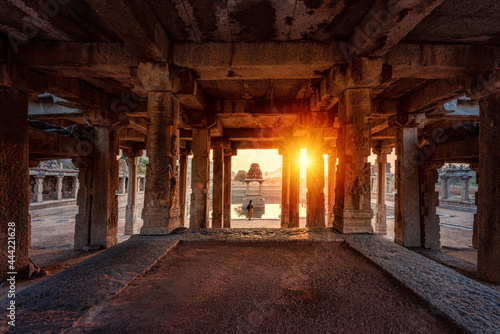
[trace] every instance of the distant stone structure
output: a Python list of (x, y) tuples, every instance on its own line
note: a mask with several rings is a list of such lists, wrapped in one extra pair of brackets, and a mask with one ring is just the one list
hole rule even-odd
[[(246, 206), (251, 199), (254, 206), (254, 217), (261, 218), (264, 213), (265, 204), (265, 200), (262, 193), (262, 185), (265, 180), (263, 178), (262, 172), (258, 163), (252, 163), (247, 174), (247, 178), (243, 181), (246, 183), (247, 187), (245, 195), (243, 207), (246, 212)], [(258, 193), (250, 193), (250, 184), (256, 182), (259, 184)]]

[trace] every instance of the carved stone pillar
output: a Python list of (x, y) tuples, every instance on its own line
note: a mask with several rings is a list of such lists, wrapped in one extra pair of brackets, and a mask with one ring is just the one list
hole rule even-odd
[[(23, 93), (6, 89), (0, 87), (0, 282), (7, 278), (7, 272), (17, 272), (17, 278), (27, 278), (28, 274), (30, 235), (31, 229), (29, 211), (30, 196), (29, 183), (29, 159), (28, 155), (29, 149), (28, 122), (28, 96)], [(10, 232), (15, 228), (15, 262), (12, 269), (8, 264), (8, 237)]]
[(385, 191), (386, 187), (386, 176), (387, 154), (391, 154), (392, 148), (388, 147), (379, 147), (381, 146), (373, 148), (373, 153), (377, 155), (377, 163), (378, 167), (377, 178), (377, 207), (375, 225), (374, 229), (375, 233), (383, 235), (387, 234), (386, 210), (386, 195)]
[(55, 200), (58, 201), (62, 200), (62, 191), (64, 175), (62, 174), (60, 174), (56, 176), (56, 183)]
[(387, 192), (388, 194), (392, 194), (392, 180), (393, 176), (392, 174), (386, 177), (387, 187), (386, 193)]
[(126, 178), (124, 175), (123, 177), (119, 177), (119, 189), (118, 193), (121, 194), (125, 194), (126, 190), (126, 186), (125, 184)]
[(420, 185), (420, 222), (422, 238), (422, 243), (420, 246), (428, 248), (440, 250), (440, 220), (437, 214), (436, 209), (439, 204), (439, 194), (435, 189), (435, 185), (438, 179), (438, 174), (436, 169), (441, 167), (439, 166), (432, 166), (436, 168), (430, 169), (421, 169), (419, 173)]
[(335, 218), (333, 227), (341, 233), (374, 233), (370, 222), (373, 215), (370, 203), (371, 196), (370, 189), (371, 168), (366, 158), (371, 154), (370, 135), (370, 126), (365, 117), (372, 111), (370, 89), (348, 89), (344, 93), (339, 103), (339, 115), (340, 129), (337, 143), (339, 160), (335, 196)]
[(79, 187), (79, 183), (78, 176), (74, 176), (76, 177), (73, 177), (72, 188), (71, 194), (71, 198), (72, 198), (76, 199), (77, 197)]
[(223, 163), (224, 155), (224, 148), (222, 142), (218, 142), (213, 145), (213, 172), (212, 213), (212, 228), (223, 228), (223, 199), (224, 167)]
[(188, 159), (188, 155), (190, 154), (189, 150), (182, 150), (180, 155), (179, 162), (179, 197), (180, 219), (180, 223), (179, 221), (180, 226), (184, 227), (186, 222), (186, 216), (187, 186), (188, 162), (187, 164)]
[(396, 165), (396, 188), (397, 194), (395, 198), (395, 242), (406, 247), (419, 247), (421, 243), (420, 212), (419, 193), (419, 169), (418, 146), (418, 139), (417, 126), (425, 124), (425, 115), (418, 114), (416, 115), (403, 115), (398, 119), (395, 120), (396, 132), (396, 152), (397, 156)]
[(481, 124), (479, 139), (479, 170), (481, 177), (481, 184), (478, 190), (479, 194), (478, 217), (478, 273), (480, 278), (492, 281), (496, 283), (500, 283), (500, 175), (498, 172), (500, 169), (500, 130), (500, 93), (495, 93), (480, 101), (480, 126)]
[(441, 194), (441, 199), (448, 199), (450, 196), (449, 191), (449, 187), (448, 180), (451, 178), (449, 177), (444, 174), (440, 177), (442, 181)]
[(147, 154), (149, 158), (146, 174), (146, 185), (142, 215), (144, 223), (141, 229), (141, 235), (162, 235), (169, 234), (180, 225), (178, 197), (178, 183), (177, 162), (179, 151), (179, 132), (178, 128), (180, 103), (171, 92), (148, 92), (148, 117), (150, 121), (147, 133)]
[(472, 177), (466, 174), (461, 177), (462, 181), (461, 194), (461, 201), (466, 201), (467, 203), (470, 199), (469, 194), (469, 180)]
[(232, 156), (236, 154), (236, 150), (227, 147), (224, 151), (224, 188), (223, 193), (224, 201), (223, 224), (224, 228), (231, 228), (231, 185), (232, 173), (231, 168), (232, 160)]
[[(473, 224), (473, 229), (472, 244), (473, 248), (478, 249), (478, 216), (477, 209), (475, 215), (474, 213)], [(479, 181), (480, 183), (479, 176), (479, 164), (470, 164), (470, 168), (476, 172), (476, 183), (479, 189)], [(477, 208), (479, 204), (479, 194), (480, 193), (476, 192), (474, 200), (475, 200), (476, 209)]]
[(336, 147), (329, 148), (328, 157), (328, 195), (327, 193), (328, 199), (328, 214), (327, 227), (333, 227), (334, 220), (335, 194), (336, 171), (337, 163), (337, 151)]
[(323, 129), (312, 129), (307, 136), (307, 152), (308, 156), (307, 175), (307, 210), (306, 227), (325, 227), (325, 210), (324, 181), (324, 162), (323, 153), (324, 149)]
[(37, 203), (42, 203), (43, 201), (43, 182), (45, 175), (40, 173), (36, 175), (35, 176), (35, 186), (34, 193), (35, 191), (34, 202)]
[(123, 155), (127, 156), (128, 172), (129, 170), (128, 181), (128, 192), (125, 220), (124, 235), (130, 235), (134, 234), (136, 227), (138, 215), (137, 204), (137, 169), (139, 156), (143, 155), (142, 154), (142, 150), (125, 150)]
[(288, 153), (285, 149), (281, 148), (279, 152), (280, 155), (282, 155), (282, 182), (281, 205), (281, 228), (289, 228), (289, 197), (290, 175), (290, 161)]
[(299, 211), (300, 189), (300, 149), (297, 147), (292, 147), (289, 149), (290, 155), (290, 172), (289, 195), (289, 221), (288, 228), (299, 228)]
[(190, 228), (207, 228), (209, 225), (209, 192), (210, 170), (210, 162), (209, 158), (210, 152), (210, 130), (207, 128), (193, 128), (193, 157), (192, 161), (191, 186), (192, 190), (190, 212)]

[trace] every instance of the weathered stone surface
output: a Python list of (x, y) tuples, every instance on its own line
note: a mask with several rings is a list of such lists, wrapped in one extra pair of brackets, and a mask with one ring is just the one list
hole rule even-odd
[(288, 227), (293, 228), (299, 227), (299, 206), (300, 184), (300, 150), (296, 147), (290, 147), (289, 151), (290, 157), (290, 168), (289, 203), (289, 222)]
[(125, 234), (130, 235), (134, 234), (136, 226), (138, 216), (137, 203), (137, 171), (138, 159), (139, 157), (134, 155), (135, 152), (127, 152), (128, 156), (127, 155), (128, 173), (128, 189), (127, 204), (125, 218)]
[(500, 329), (500, 293), (420, 255), (400, 246), (381, 236), (346, 235), (345, 238), (349, 245), (361, 253), (429, 303), (436, 312), (449, 318), (466, 333), (498, 333)]
[(328, 179), (327, 196), (328, 206), (327, 227), (333, 227), (334, 217), (335, 195), (336, 172), (337, 166), (337, 148), (330, 148), (328, 154)]
[[(31, 231), (29, 211), (30, 196), (29, 189), (28, 126), (27, 118), (28, 112), (28, 96), (23, 93), (0, 88), (0, 212), (0, 281), (6, 280), (7, 272), (18, 272), (17, 278), (27, 277), (28, 273), (30, 235)], [(14, 255), (13, 268), (9, 262), (9, 255)], [(14, 237), (13, 241), (9, 242), (9, 237)], [(9, 246), (15, 246), (12, 250)], [(14, 253), (8, 253), (11, 249)]]
[(223, 197), (224, 197), (223, 226), (225, 228), (231, 228), (231, 184), (232, 176), (231, 174), (232, 156), (236, 155), (236, 151), (230, 148), (224, 150), (224, 190)]
[(419, 174), (420, 184), (420, 217), (422, 242), (421, 246), (427, 248), (435, 249), (439, 250), (441, 246), (440, 241), (440, 219), (436, 212), (436, 209), (439, 204), (439, 193), (435, 191), (435, 185), (438, 179), (438, 172), (434, 169), (429, 170), (420, 170)]
[(93, 172), (92, 168), (87, 168), (79, 167), (78, 180), (79, 178), (79, 188), (77, 196), (77, 200), (78, 212), (75, 217), (75, 226), (74, 249), (82, 249), (83, 245), (90, 245), (90, 232), (91, 216), (92, 202)]
[(212, 228), (223, 228), (223, 199), (224, 167), (223, 163), (224, 155), (222, 144), (218, 146), (213, 148), (213, 188), (212, 192), (213, 196), (212, 203)]
[(290, 177), (290, 162), (288, 152), (281, 152), (282, 158), (282, 182), (281, 205), (281, 228), (288, 228), (289, 224), (289, 199)]
[(188, 171), (187, 156), (186, 152), (181, 152), (179, 159), (179, 211), (180, 209), (179, 226), (184, 227), (186, 223), (186, 211), (187, 189), (187, 179)]

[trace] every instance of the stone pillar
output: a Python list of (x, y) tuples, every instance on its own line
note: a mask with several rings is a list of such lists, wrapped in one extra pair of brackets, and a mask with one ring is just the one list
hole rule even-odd
[(377, 178), (377, 207), (375, 224), (374, 233), (383, 235), (387, 234), (386, 209), (386, 195), (385, 191), (386, 187), (386, 176), (387, 154), (391, 154), (392, 148), (388, 147), (375, 147), (372, 152), (377, 155), (377, 163), (378, 167)]
[(500, 112), (500, 93), (495, 93), (480, 101), (480, 126), (481, 124), (479, 139), (479, 169), (482, 181), (478, 190), (479, 194), (478, 217), (478, 273), (480, 278), (491, 281), (496, 283), (500, 283), (500, 175), (498, 172), (500, 169)]
[(387, 176), (386, 175), (387, 188), (386, 192), (389, 194), (392, 194), (392, 174), (391, 174)]
[(77, 200), (78, 212), (75, 218), (75, 224), (74, 247), (76, 249), (82, 249), (84, 245), (90, 245), (91, 214), (92, 204), (93, 171), (92, 166), (79, 164), (74, 159), (75, 166), (77, 166), (79, 170), (78, 175), (79, 183), (79, 187), (77, 195)]
[(79, 183), (78, 176), (74, 176), (76, 177), (73, 177), (72, 189), (71, 196), (72, 198), (76, 199), (77, 197), (79, 187)]
[(236, 154), (236, 151), (230, 148), (226, 148), (224, 151), (224, 188), (223, 193), (224, 201), (223, 208), (224, 206), (223, 219), (223, 224), (224, 228), (231, 228), (231, 179), (232, 177), (231, 172), (232, 156)]
[[(29, 178), (29, 164), (28, 107), (28, 96), (23, 93), (0, 88), (0, 281), (6, 280), (8, 272), (17, 272), (16, 279), (28, 277), (30, 235), (30, 227), (29, 205), (30, 201)], [(15, 263), (10, 267), (8, 255), (9, 234), (13, 227), (15, 231)]]
[(247, 182), (246, 180), (246, 195), (248, 196), (250, 192), (250, 183), (249, 181)]
[(43, 182), (45, 175), (40, 173), (36, 175), (35, 176), (35, 193), (34, 202), (37, 203), (42, 203), (43, 201)]
[(142, 150), (125, 150), (123, 155), (127, 156), (128, 172), (129, 170), (128, 181), (128, 193), (125, 220), (124, 235), (133, 235), (136, 228), (137, 219), (138, 217), (137, 202), (137, 169), (139, 156), (143, 155), (142, 154)]
[(90, 241), (90, 245), (98, 245), (104, 248), (108, 248), (117, 244), (118, 220), (118, 199), (116, 192), (118, 188), (119, 176), (119, 164), (118, 160), (119, 152), (119, 144), (115, 128), (110, 126), (94, 126), (95, 135), (94, 150), (92, 202)]
[[(473, 248), (478, 249), (478, 216), (477, 209), (475, 215), (474, 213), (473, 224), (473, 229), (472, 244)], [(479, 188), (479, 164), (470, 164), (470, 168), (476, 172), (476, 183), (478, 186), (478, 190)], [(475, 197), (475, 202), (476, 208), (478, 207), (479, 203), (479, 194), (480, 193), (476, 192)]]
[(323, 154), (324, 148), (323, 129), (312, 129), (307, 136), (307, 152), (308, 156), (307, 175), (307, 210), (306, 227), (325, 227), (325, 213), (324, 178), (324, 161)]
[(420, 214), (419, 193), (418, 143), (417, 127), (400, 127), (396, 129), (396, 152), (397, 156), (396, 165), (396, 188), (397, 194), (395, 198), (395, 242), (406, 247), (419, 247), (421, 243)]
[(212, 228), (223, 228), (223, 194), (224, 172), (223, 168), (224, 150), (222, 143), (217, 143), (213, 148), (213, 172), (212, 213)]
[(64, 175), (62, 174), (60, 174), (56, 176), (57, 181), (56, 184), (56, 192), (55, 197), (54, 199), (58, 201), (62, 200), (62, 190)]
[(421, 246), (427, 248), (440, 250), (440, 219), (436, 211), (437, 206), (439, 206), (439, 193), (434, 189), (438, 179), (438, 174), (436, 169), (439, 166), (432, 166), (436, 168), (428, 169), (421, 169), (419, 173), (420, 185), (420, 221), (422, 238), (421, 242)]
[(341, 233), (374, 233), (370, 222), (373, 215), (370, 202), (371, 198), (370, 188), (371, 170), (367, 157), (371, 154), (370, 127), (366, 117), (372, 110), (371, 98), (369, 89), (349, 89), (344, 92), (339, 103), (339, 115), (340, 129), (337, 144), (339, 161), (335, 194), (335, 218), (333, 227)]
[(282, 182), (281, 205), (281, 228), (289, 228), (289, 197), (290, 175), (290, 161), (288, 153), (282, 148), (279, 153), (282, 157)]
[(289, 221), (288, 228), (299, 228), (299, 211), (300, 189), (300, 148), (294, 147), (289, 149), (290, 155), (290, 172), (289, 195)]
[(184, 228), (186, 221), (186, 212), (187, 190), (187, 174), (188, 162), (187, 164), (189, 152), (187, 150), (183, 150), (180, 155), (179, 162), (179, 198), (180, 218), (179, 225)]
[(123, 177), (119, 177), (119, 192), (117, 193), (121, 194), (125, 194), (126, 190), (125, 182), (126, 178), (125, 176), (121, 176)]
[(192, 190), (190, 212), (190, 228), (207, 228), (209, 225), (209, 192), (210, 170), (210, 162), (209, 158), (210, 152), (210, 130), (207, 128), (193, 128), (192, 132), (193, 134), (193, 157), (192, 161), (191, 186)]
[(328, 214), (327, 227), (333, 227), (334, 218), (335, 196), (336, 169), (337, 163), (336, 165), (337, 157), (337, 151), (336, 147), (332, 147), (329, 151), (328, 156), (328, 187), (327, 191), (328, 201)]
[(461, 196), (461, 201), (466, 201), (466, 202), (470, 201), (469, 192), (469, 179), (472, 177), (466, 174), (465, 174), (461, 177), (462, 181)]
[(259, 183), (259, 187), (258, 194), (260, 196), (262, 196), (262, 184), (263, 182), (261, 181), (257, 182)]
[(178, 200), (178, 183), (177, 162), (179, 151), (179, 132), (178, 128), (180, 103), (171, 92), (149, 92), (148, 94), (148, 117), (150, 121), (147, 133), (147, 154), (149, 161), (147, 166), (144, 205), (142, 216), (144, 223), (141, 229), (141, 235), (167, 235), (180, 225), (179, 219), (180, 214)]
[(448, 181), (450, 177), (449, 177), (444, 174), (440, 177), (442, 181), (441, 194), (441, 199), (447, 199), (450, 197), (449, 192), (449, 186)]

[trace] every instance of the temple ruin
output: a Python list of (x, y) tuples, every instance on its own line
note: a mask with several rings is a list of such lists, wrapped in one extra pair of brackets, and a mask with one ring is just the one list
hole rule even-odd
[[(436, 210), (439, 195), (435, 187), (439, 177), (443, 178), (442, 199), (447, 197), (446, 177), (436, 171), (446, 163), (469, 164), (471, 171), (460, 172), (465, 181), (474, 173), (478, 176), (477, 213), (474, 222), (474, 244), (478, 251), (478, 278), (500, 284), (500, 134), (500, 3), (480, 0), (341, 1), (218, 1), (85, 0), (79, 1), (3, 1), (0, 13), (0, 145), (0, 275), (4, 281), (9, 270), (27, 277), (29, 265), (30, 229), (29, 204), (52, 200), (76, 199), (75, 248), (88, 246), (112, 249), (117, 245), (117, 190), (128, 193), (126, 229), (132, 235), (138, 216), (143, 218), (140, 236), (166, 236), (179, 229), (231, 229), (231, 161), (239, 151), (249, 149), (278, 149), (282, 159), (281, 229), (299, 228), (300, 149), (308, 149), (306, 228), (323, 228), (343, 234), (386, 234), (386, 192), (395, 193), (395, 243), (406, 248), (440, 249), (440, 225)], [(120, 181), (119, 164), (120, 149), (126, 157), (131, 180), (137, 180), (137, 159), (145, 153), (149, 159), (145, 179), (138, 182)], [(51, 172), (30, 169), (52, 159), (71, 159), (79, 174), (62, 169)], [(8, 222), (15, 222), (16, 258), (14, 270), (7, 269)], [(395, 151), (394, 188), (388, 191), (387, 155)], [(144, 209), (138, 213), (136, 193), (144, 185)], [(373, 180), (369, 155), (376, 155), (377, 177)], [(192, 156), (190, 197), (187, 191), (188, 159)], [(376, 211), (369, 205), (373, 189), (377, 194)], [(470, 200), (464, 180), (463, 201)], [(209, 209), (210, 191), (214, 202), (211, 216)]]

